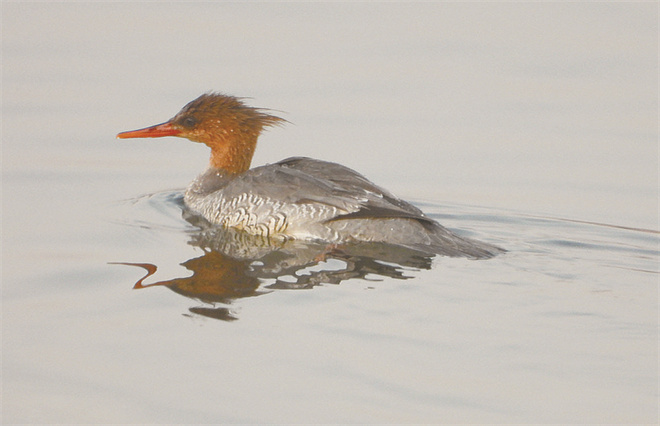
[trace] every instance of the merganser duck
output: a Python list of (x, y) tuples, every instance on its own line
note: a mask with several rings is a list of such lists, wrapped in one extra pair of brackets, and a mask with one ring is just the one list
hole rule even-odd
[(375, 242), (397, 245), (420, 250), (426, 253), (473, 258), (489, 258), (504, 250), (491, 245), (471, 240), (454, 234), (423, 213), (420, 209), (377, 186), (355, 171), (339, 164), (303, 157), (293, 157), (275, 163), (249, 169), (259, 135), (265, 128), (284, 124), (286, 120), (270, 114), (268, 110), (248, 106), (239, 98), (217, 93), (206, 93), (189, 103), (168, 122), (137, 130), (118, 133), (117, 138), (132, 138), (176, 136), (203, 143), (211, 148), (210, 164), (207, 170), (196, 178), (185, 191), (184, 202), (186, 207), (212, 224), (276, 240), (299, 239), (325, 242), (332, 244)]

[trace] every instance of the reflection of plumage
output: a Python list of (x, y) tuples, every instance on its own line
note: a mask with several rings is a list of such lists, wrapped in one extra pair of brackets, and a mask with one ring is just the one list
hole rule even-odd
[[(190, 244), (201, 249), (202, 254), (180, 263), (189, 271), (183, 276), (150, 283), (144, 282), (158, 270), (156, 265), (144, 263), (122, 263), (143, 268), (149, 273), (135, 283), (134, 288), (164, 287), (203, 304), (189, 309), (194, 314), (225, 320), (237, 319), (236, 313), (229, 307), (235, 300), (261, 295), (279, 289), (309, 289), (321, 284), (339, 284), (348, 280), (379, 281), (385, 277), (397, 279), (413, 278), (418, 270), (431, 268), (434, 255), (426, 250), (417, 250), (403, 246), (376, 242), (359, 242), (336, 244), (296, 239), (277, 240), (247, 233), (236, 229), (213, 225), (186, 207), (181, 193), (162, 193), (139, 198), (131, 201), (146, 200), (150, 208), (154, 208), (170, 217), (177, 216), (182, 211), (184, 219), (194, 227), (186, 229)], [(159, 225), (153, 224), (146, 227), (155, 230)], [(135, 226), (145, 227), (144, 221)]]
[[(309, 289), (321, 284), (337, 284), (350, 279), (366, 279), (377, 280), (381, 277), (404, 279), (413, 277), (406, 272), (431, 268), (431, 257), (427, 254), (402, 247), (378, 243), (343, 244), (341, 248), (329, 247), (323, 244), (292, 240), (272, 244), (266, 239), (232, 229), (225, 229), (216, 226), (201, 230), (193, 235), (192, 244), (204, 249), (202, 256), (190, 259), (181, 264), (193, 274), (188, 276), (145, 284), (145, 280), (157, 271), (157, 265), (142, 263), (120, 263), (125, 265), (143, 267), (148, 273), (134, 284), (135, 289), (164, 286), (181, 295), (200, 301), (207, 305), (189, 308), (192, 313), (223, 320), (234, 320), (238, 318), (227, 308), (216, 304), (230, 304), (236, 299), (256, 296), (278, 289)], [(194, 217), (190, 217), (192, 224), (204, 226)]]

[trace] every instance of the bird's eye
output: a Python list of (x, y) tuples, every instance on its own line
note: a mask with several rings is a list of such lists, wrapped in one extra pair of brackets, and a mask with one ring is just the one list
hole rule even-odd
[(185, 127), (190, 128), (194, 127), (197, 123), (197, 121), (194, 117), (188, 116), (183, 119), (182, 124)]

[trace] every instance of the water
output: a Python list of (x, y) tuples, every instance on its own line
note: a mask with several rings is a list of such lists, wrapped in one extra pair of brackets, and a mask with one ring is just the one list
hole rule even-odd
[[(2, 3), (3, 98), (2, 161), (2, 423), (141, 423), (320, 422), (653, 423), (658, 421), (658, 256), (657, 4), (406, 4), (14, 3)], [(177, 139), (116, 141), (115, 133), (165, 121), (187, 102), (209, 89), (250, 97), (249, 104), (280, 110), (292, 124), (262, 136), (254, 165), (305, 154), (348, 165), (415, 204), (453, 231), (507, 248), (508, 253), (486, 261), (442, 257), (403, 266), (385, 261), (367, 274), (343, 274), (349, 261), (330, 257), (293, 274), (246, 281), (240, 265), (220, 260), (242, 279), (198, 280), (219, 260), (194, 244), (195, 228), (182, 218), (177, 196), (205, 165), (206, 148)], [(146, 270), (111, 262), (154, 264), (157, 272), (133, 289)]]

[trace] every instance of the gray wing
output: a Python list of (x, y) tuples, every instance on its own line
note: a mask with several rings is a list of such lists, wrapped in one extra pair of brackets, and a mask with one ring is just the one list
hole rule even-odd
[(224, 197), (231, 198), (247, 192), (259, 198), (272, 199), (299, 205), (309, 204), (336, 208), (338, 212), (336, 216), (327, 220), (337, 220), (353, 218), (405, 218), (418, 220), (424, 222), (433, 222), (416, 207), (374, 184), (357, 172), (339, 164), (301, 157), (294, 157), (272, 164), (252, 169), (242, 175), (240, 179), (229, 182), (223, 189)]

